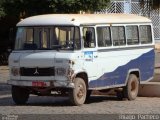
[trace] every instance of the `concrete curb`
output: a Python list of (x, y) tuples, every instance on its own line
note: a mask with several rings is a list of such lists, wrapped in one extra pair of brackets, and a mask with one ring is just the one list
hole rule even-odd
[(156, 50), (160, 50), (160, 43), (155, 43), (155, 48)]
[(160, 82), (149, 82), (145, 84), (144, 84), (139, 87), (139, 94), (137, 95), (144, 97), (160, 97)]

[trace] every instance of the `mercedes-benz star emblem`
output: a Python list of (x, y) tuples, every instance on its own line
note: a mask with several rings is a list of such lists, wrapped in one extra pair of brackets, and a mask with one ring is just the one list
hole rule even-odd
[(38, 69), (39, 68), (36, 68), (34, 74), (34, 75), (38, 75), (39, 74)]

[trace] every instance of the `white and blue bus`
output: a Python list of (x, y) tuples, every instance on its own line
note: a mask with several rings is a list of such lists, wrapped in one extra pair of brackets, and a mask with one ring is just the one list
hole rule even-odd
[(10, 80), (7, 82), (12, 85), (12, 98), (16, 104), (25, 104), (28, 100), (30, 94), (45, 96), (52, 95), (68, 95), (71, 103), (75, 105), (82, 105), (89, 97), (92, 90), (102, 90), (115, 89), (119, 98), (126, 98), (129, 100), (133, 100), (137, 97), (139, 85), (152, 79), (154, 72), (154, 61), (155, 57), (154, 48), (154, 40), (151, 20), (147, 18), (130, 14), (50, 14), (48, 15), (42, 15), (30, 17), (20, 21), (17, 25), (17, 31), (15, 48), (10, 55), (9, 59), (10, 75)]

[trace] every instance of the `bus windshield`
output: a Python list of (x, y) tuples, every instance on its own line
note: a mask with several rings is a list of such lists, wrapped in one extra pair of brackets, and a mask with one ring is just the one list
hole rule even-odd
[(18, 27), (16, 38), (15, 50), (58, 50), (77, 50), (81, 48), (80, 36), (80, 32), (78, 27), (68, 27), (56, 26), (54, 27)]

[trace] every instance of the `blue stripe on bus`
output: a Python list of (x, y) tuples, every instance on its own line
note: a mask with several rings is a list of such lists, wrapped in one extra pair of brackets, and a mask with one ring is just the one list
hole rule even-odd
[(137, 69), (137, 67), (140, 71), (140, 73), (141, 81), (145, 81), (152, 77), (153, 77), (154, 71), (154, 67), (155, 55), (154, 50), (152, 50), (148, 52), (135, 59), (132, 60), (126, 64), (122, 66), (120, 66), (115, 70), (112, 72), (106, 73), (104, 74), (99, 78), (95, 80), (91, 80), (89, 83), (89, 88), (91, 88), (104, 87), (113, 85), (124, 84), (126, 80), (128, 72), (131, 69)]

